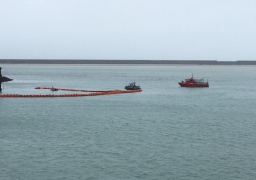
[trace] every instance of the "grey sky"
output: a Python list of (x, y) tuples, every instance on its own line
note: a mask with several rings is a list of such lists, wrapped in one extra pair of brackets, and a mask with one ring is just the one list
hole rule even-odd
[(213, 60), (256, 60), (256, 0), (0, 0), (0, 59), (12, 58), (67, 59), (122, 59), (177, 60), (202, 60), (206, 59)]

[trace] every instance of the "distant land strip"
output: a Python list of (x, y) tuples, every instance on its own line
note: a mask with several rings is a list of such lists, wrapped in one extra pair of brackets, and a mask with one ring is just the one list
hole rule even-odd
[(0, 64), (72, 64), (103, 65), (256, 65), (256, 60), (248, 60), (228, 61), (206, 60), (92, 60), (64, 59), (66, 60), (60, 59), (0, 59)]

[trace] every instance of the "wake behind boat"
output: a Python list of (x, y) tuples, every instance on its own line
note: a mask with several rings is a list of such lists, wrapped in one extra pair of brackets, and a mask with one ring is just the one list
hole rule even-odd
[(184, 79), (186, 80), (179, 82), (177, 83), (182, 87), (209, 87), (209, 85), (208, 80), (206, 83), (203, 78), (201, 79), (194, 79), (193, 77), (193, 73), (191, 78)]

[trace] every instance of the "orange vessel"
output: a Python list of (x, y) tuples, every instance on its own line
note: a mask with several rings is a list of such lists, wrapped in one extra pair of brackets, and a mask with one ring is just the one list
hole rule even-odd
[(191, 78), (184, 79), (186, 80), (179, 82), (177, 83), (182, 87), (209, 87), (209, 85), (208, 81), (206, 82), (205, 83), (203, 78), (201, 79), (194, 79), (193, 77), (193, 73)]

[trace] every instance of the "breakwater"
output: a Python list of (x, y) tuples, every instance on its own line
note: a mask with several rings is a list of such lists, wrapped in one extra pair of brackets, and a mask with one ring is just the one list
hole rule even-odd
[(249, 60), (227, 61), (207, 60), (93, 60), (73, 59), (22, 59), (0, 59), (0, 64), (74, 64), (95, 65), (256, 65), (256, 60)]

